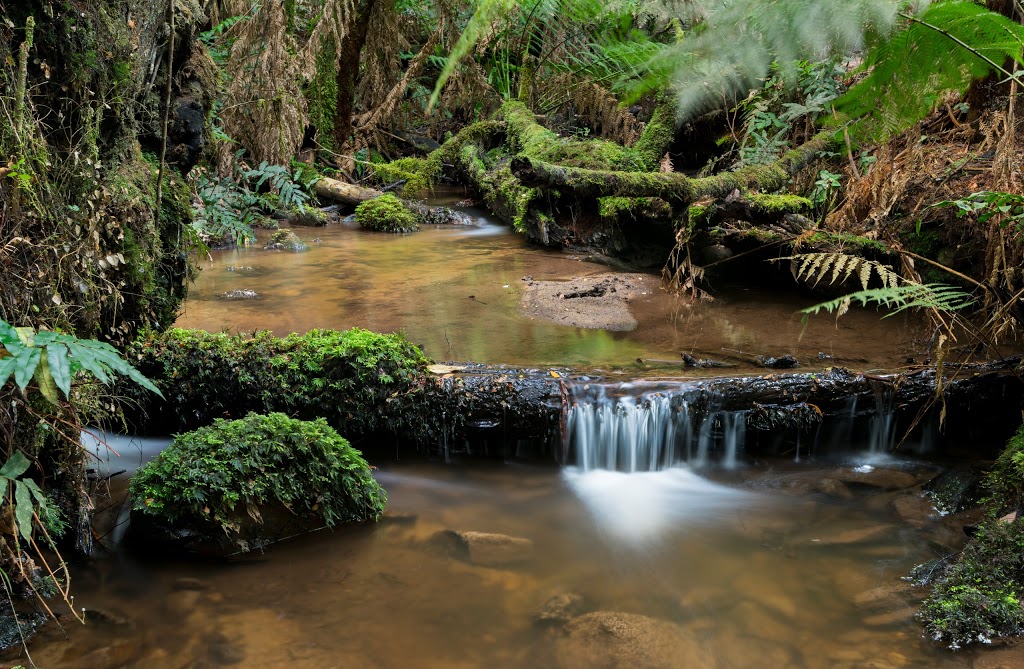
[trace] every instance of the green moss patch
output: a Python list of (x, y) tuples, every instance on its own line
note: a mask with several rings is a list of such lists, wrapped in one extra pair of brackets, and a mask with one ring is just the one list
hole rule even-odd
[(985, 486), (991, 490), (990, 502), (995, 512), (1000, 513), (1019, 510), (1024, 506), (1024, 425), (1010, 440), (985, 479)]
[(751, 194), (747, 196), (755, 213), (767, 216), (780, 216), (787, 213), (806, 214), (814, 208), (812, 203), (808, 198), (790, 194)]
[[(388, 432), (422, 440), (433, 433), (441, 419), (430, 415), (434, 408), (423, 400), (427, 358), (401, 334), (379, 334), (356, 328), (348, 331), (314, 330), (306, 334), (277, 338), (266, 332), (248, 336), (214, 334), (198, 330), (173, 329), (137, 342), (127, 357), (161, 389), (167, 402), (149, 406), (149, 429), (171, 432), (207, 424), (217, 417), (241, 417), (250, 412), (264, 413), (281, 412), (306, 420), (324, 416), (330, 425), (349, 436)], [(149, 399), (125, 387), (122, 392), (144, 403)]]
[(240, 420), (217, 420), (210, 426), (178, 435), (167, 449), (137, 472), (130, 485), (133, 510), (154, 516), (171, 525), (213, 524), (228, 534), (245, 534), (243, 528), (252, 523), (262, 524), (261, 510), (282, 507), (300, 518), (333, 525), (378, 519), (386, 504), (386, 494), (372, 476), (368, 465), (359, 452), (322, 419), (311, 421), (296, 420), (277, 412), (269, 415), (251, 414)]
[(389, 193), (362, 203), (355, 208), (355, 219), (363, 228), (379, 232), (400, 233), (415, 231), (419, 229), (419, 225), (416, 214), (409, 210), (399, 198)]

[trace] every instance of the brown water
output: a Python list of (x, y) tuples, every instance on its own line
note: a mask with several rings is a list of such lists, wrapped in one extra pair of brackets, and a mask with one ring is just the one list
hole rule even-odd
[[(525, 318), (518, 309), (525, 276), (537, 280), (564, 280), (609, 272), (608, 267), (558, 252), (531, 247), (508, 228), (485, 222), (478, 229), (428, 228), (407, 236), (366, 232), (350, 224), (295, 230), (311, 247), (304, 253), (265, 251), (260, 246), (211, 252), (176, 325), (218, 331), (246, 332), (267, 328), (280, 335), (317, 328), (344, 329), (357, 326), (380, 332), (403, 331), (433, 359), (497, 363), (593, 367), (632, 365), (639, 358), (678, 362), (682, 351), (718, 358), (795, 354), (807, 366), (827, 366), (818, 360), (819, 352), (834, 356), (836, 363), (856, 367), (894, 367), (906, 359), (912, 333), (900, 318), (881, 320), (879, 312), (855, 310), (837, 322), (827, 315), (813, 319), (801, 339), (801, 318), (794, 312), (816, 301), (757, 289), (723, 291), (717, 301), (694, 303), (665, 293), (652, 280), (650, 293), (632, 301), (630, 307), (640, 326), (628, 333), (570, 327)], [(256, 299), (228, 299), (225, 294), (235, 290), (256, 290)]]
[[(638, 613), (677, 623), (703, 665), (678, 657), (679, 669), (825, 669), (966, 667), (966, 657), (932, 650), (903, 605), (881, 609), (897, 615), (886, 623), (869, 618), (881, 610), (856, 607), (857, 595), (893, 580), (933, 554), (928, 541), (945, 538), (936, 524), (912, 530), (890, 509), (893, 493), (864, 493), (850, 502), (788, 496), (714, 484), (683, 468), (647, 474), (581, 473), (534, 466), (410, 464), (383, 466), (377, 475), (390, 494), (389, 519), (378, 525), (319, 533), (232, 564), (153, 563), (121, 555), (80, 569), (75, 580), (76, 603), (122, 619), (120, 623), (67, 624), (68, 642), (51, 628), (32, 644), (33, 659), (45, 669), (192, 669), (234, 666), (250, 669), (407, 668), (541, 669), (561, 667), (552, 650), (559, 633), (535, 626), (531, 616), (552, 594), (578, 592), (596, 609)], [(442, 529), (498, 532), (531, 539), (537, 548), (534, 560), (504, 570), (476, 566), (431, 549), (430, 536)]]

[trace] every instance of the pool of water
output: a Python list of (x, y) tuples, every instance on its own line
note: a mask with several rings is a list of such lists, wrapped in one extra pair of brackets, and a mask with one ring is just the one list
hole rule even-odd
[[(250, 669), (571, 668), (587, 666), (562, 631), (534, 623), (534, 614), (553, 594), (578, 593), (588, 609), (639, 614), (664, 622), (684, 638), (692, 658), (651, 665), (724, 669), (824, 669), (968, 667), (968, 657), (933, 650), (900, 600), (885, 600), (880, 608), (870, 594), (875, 588), (892, 585), (915, 564), (935, 556), (936, 527), (907, 527), (892, 509), (893, 493), (859, 493), (855, 500), (793, 497), (740, 485), (721, 486), (683, 467), (642, 474), (578, 471), (523, 465), (405, 463), (382, 465), (376, 474), (389, 493), (389, 516), (378, 525), (325, 531), (228, 564), (143, 561), (121, 554), (76, 569), (75, 605), (103, 612), (102, 621), (65, 624), (67, 640), (53, 627), (31, 644), (34, 662), (48, 669), (137, 667), (149, 669), (192, 669), (234, 666)], [(476, 565), (437, 549), (435, 534), (443, 530), (496, 532), (532, 540), (535, 556), (520, 564), (496, 568)]]
[[(610, 268), (571, 255), (527, 245), (521, 236), (475, 212), (481, 225), (471, 228), (425, 228), (416, 234), (392, 235), (363, 231), (353, 224), (338, 224), (322, 228), (295, 228), (311, 249), (302, 253), (263, 250), (261, 246), (211, 252), (185, 304), (177, 326), (243, 333), (266, 328), (280, 335), (317, 328), (344, 329), (357, 326), (380, 332), (403, 331), (433, 359), (493, 363), (590, 367), (635, 365), (637, 358), (679, 364), (681, 352), (727, 360), (750, 360), (754, 355), (794, 354), (807, 366), (894, 367), (906, 359), (914, 332), (903, 318), (880, 319), (879, 312), (854, 310), (837, 322), (827, 315), (813, 319), (805, 331), (797, 310), (816, 301), (758, 289), (721, 289), (715, 302), (696, 302), (665, 293), (654, 279), (648, 292), (629, 303), (639, 327), (627, 332), (577, 328), (531, 319), (519, 313), (520, 296), (528, 280), (563, 280), (606, 273)], [(255, 299), (231, 299), (231, 291), (256, 291)]]

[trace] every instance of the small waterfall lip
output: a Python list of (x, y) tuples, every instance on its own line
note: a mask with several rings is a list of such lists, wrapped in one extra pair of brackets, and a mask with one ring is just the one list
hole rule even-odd
[[(701, 391), (699, 384), (688, 383), (669, 388), (634, 382), (611, 387), (599, 384), (587, 384), (573, 390), (573, 401), (566, 416), (566, 434), (577, 466), (584, 471), (601, 470), (632, 472), (658, 471), (684, 464), (700, 467), (714, 464), (730, 469), (738, 467), (745, 440), (747, 410), (727, 411), (715, 408), (716, 398)], [(639, 389), (647, 392), (629, 393)]]

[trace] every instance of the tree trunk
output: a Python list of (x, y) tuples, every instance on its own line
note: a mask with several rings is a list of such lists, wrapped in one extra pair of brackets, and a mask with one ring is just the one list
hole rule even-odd
[(348, 142), (352, 134), (357, 85), (361, 53), (366, 41), (370, 20), (376, 0), (360, 0), (356, 7), (356, 15), (348, 33), (342, 40), (338, 48), (338, 69), (336, 77), (337, 87), (336, 109), (334, 128), (336, 150), (341, 150)]

